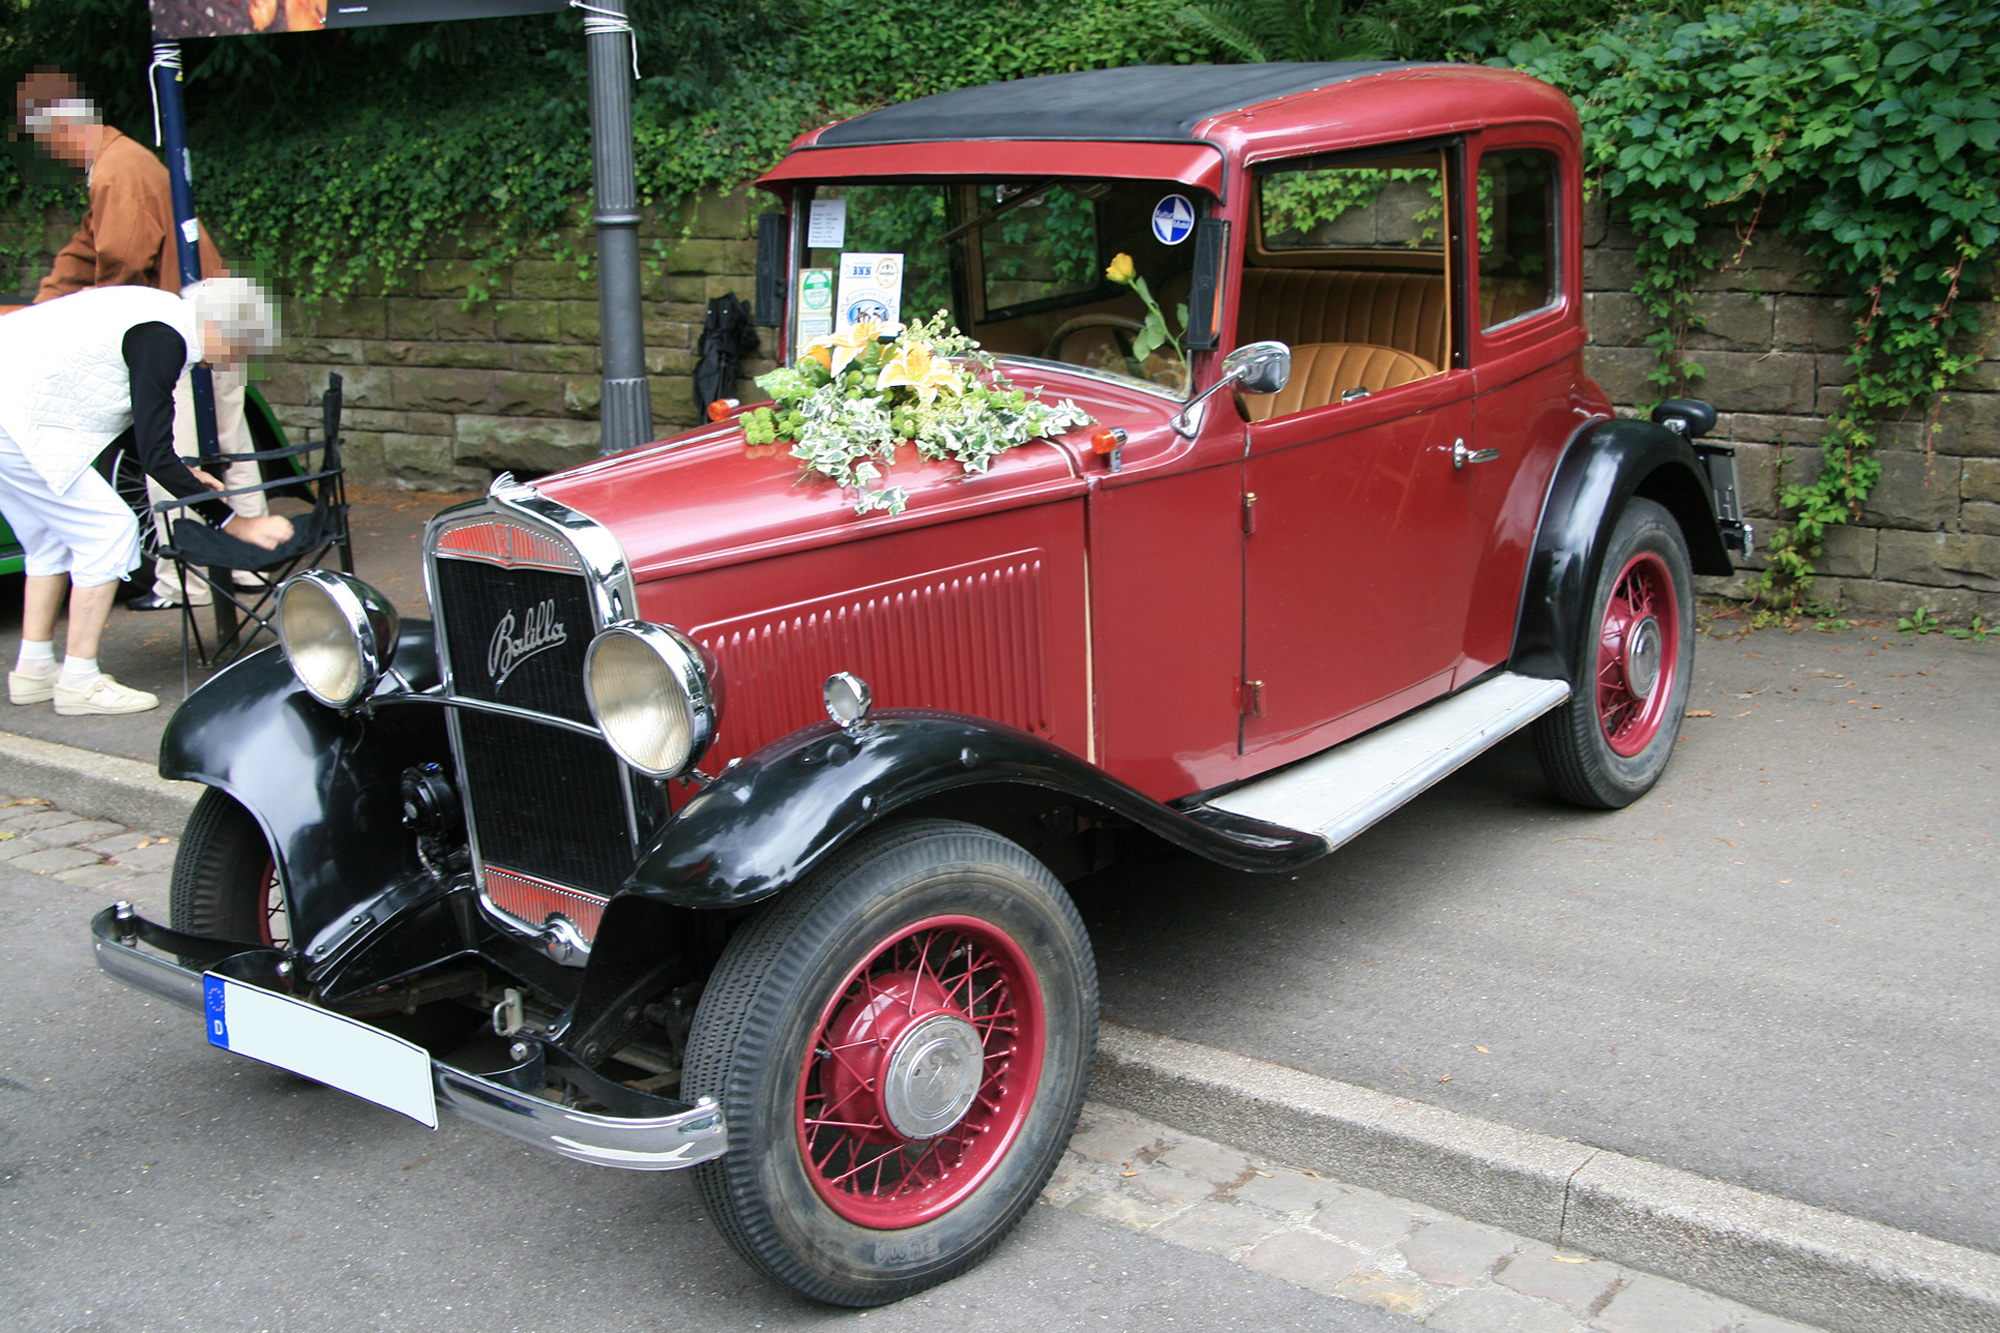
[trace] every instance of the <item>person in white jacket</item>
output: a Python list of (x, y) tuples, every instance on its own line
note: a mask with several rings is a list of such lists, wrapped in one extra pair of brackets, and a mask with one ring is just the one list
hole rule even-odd
[[(17, 706), (51, 701), (59, 715), (120, 714), (156, 708), (158, 697), (120, 684), (97, 667), (97, 652), (119, 582), (141, 563), (137, 519), (91, 463), (119, 434), (132, 429), (135, 453), (146, 473), (179, 499), (222, 488), (219, 480), (183, 465), (173, 449), (174, 385), (197, 360), (228, 366), (275, 343), (275, 318), (260, 291), (248, 280), (225, 278), (196, 283), (181, 296), (138, 285), (91, 289), (0, 317), (0, 507), (26, 553), (26, 575), (20, 655), (8, 678), (9, 700)], [(210, 523), (250, 544), (273, 550), (293, 534), (283, 515), (244, 516), (215, 500), (199, 506)], [(66, 591), (70, 608), (65, 657), (58, 668), (52, 639)]]

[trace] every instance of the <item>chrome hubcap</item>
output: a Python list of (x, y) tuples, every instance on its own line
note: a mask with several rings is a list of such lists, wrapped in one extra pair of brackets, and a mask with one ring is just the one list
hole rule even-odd
[(980, 1085), (985, 1052), (975, 1027), (955, 1015), (937, 1014), (913, 1024), (897, 1041), (881, 1086), (881, 1104), (893, 1129), (912, 1141), (933, 1138), (955, 1126), (968, 1112)]
[(1650, 614), (1642, 617), (1632, 625), (1626, 637), (1625, 652), (1625, 672), (1629, 690), (1637, 698), (1643, 700), (1650, 696), (1659, 679), (1662, 663), (1663, 636), (1657, 618)]

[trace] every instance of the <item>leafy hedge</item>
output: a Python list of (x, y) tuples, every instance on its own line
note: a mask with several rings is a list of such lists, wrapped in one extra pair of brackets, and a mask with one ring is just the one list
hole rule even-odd
[[(1765, 595), (1788, 609), (1808, 605), (1812, 562), (1827, 527), (1854, 518), (1881, 469), (1873, 456), (1876, 421), (1929, 408), (1969, 361), (1967, 283), (1990, 274), (1999, 236), (2000, 12), (1990, 0), (1757, 0), (1704, 13), (1683, 0), (1537, 0), (1436, 7), (1434, 0), (1365, 0), (1343, 10), (1325, 0), (1139, 0), (1103, 7), (1058, 0), (980, 0), (952, 7), (927, 0), (708, 0), (632, 0), (645, 76), (634, 92), (640, 194), (655, 205), (753, 177), (801, 130), (838, 115), (943, 89), (1066, 69), (1233, 58), (1242, 49), (1291, 58), (1337, 45), (1343, 54), (1481, 60), (1517, 66), (1562, 86), (1579, 101), (1598, 187), (1642, 237), (1640, 295), (1660, 321), (1658, 385), (1699, 388), (1700, 366), (1683, 355), (1696, 280), (1727, 257), (1700, 235), (1776, 226), (1798, 237), (1844, 290), (1854, 316), (1853, 377), (1825, 440), (1823, 474), (1785, 492), (1794, 520), (1775, 537)], [(302, 297), (334, 296), (416, 261), (442, 236), (458, 236), (488, 269), (581, 219), (591, 184), (580, 24), (565, 15), (255, 40), (186, 43), (199, 194), (212, 227)], [(49, 60), (80, 70), (120, 125), (145, 132), (145, 0), (0, 0), (0, 77)], [(77, 200), (74, 185), (0, 172), (0, 214)]]
[(1882, 0), (1805, 6), (1756, 0), (1688, 23), (1663, 14), (1629, 17), (1590, 41), (1561, 47), (1544, 39), (1515, 46), (1505, 60), (1564, 87), (1577, 98), (1602, 189), (1641, 236), (1639, 293), (1663, 327), (1655, 339), (1662, 388), (1698, 387), (1702, 369), (1680, 351), (1691, 322), (1692, 283), (1727, 258), (1725, 250), (1697, 243), (1701, 230), (1732, 227), (1747, 240), (1776, 200), (1777, 226), (1799, 238), (1844, 293), (1854, 320), (1850, 381), (1823, 441), (1821, 475), (1784, 490), (1790, 521), (1773, 537), (1763, 591), (1772, 603), (1789, 611), (1808, 607), (1812, 566), (1827, 527), (1855, 519), (1878, 476), (1876, 422), (1928, 408), (1933, 427), (1939, 396), (1977, 355), (1965, 338), (1976, 325), (1967, 284), (1989, 277), (2000, 240), (2000, 101), (2000, 6), (1944, 0)]

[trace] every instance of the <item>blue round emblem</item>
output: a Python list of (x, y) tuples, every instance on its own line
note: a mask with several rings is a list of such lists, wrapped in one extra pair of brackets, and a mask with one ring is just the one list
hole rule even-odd
[(886, 321), (890, 318), (887, 305), (879, 299), (872, 297), (862, 297), (850, 303), (846, 313), (846, 321), (850, 327), (865, 320)]
[(1191, 202), (1186, 196), (1176, 193), (1164, 197), (1156, 204), (1151, 217), (1151, 225), (1154, 236), (1162, 243), (1171, 246), (1184, 242), (1191, 233), (1195, 224), (1195, 211)]

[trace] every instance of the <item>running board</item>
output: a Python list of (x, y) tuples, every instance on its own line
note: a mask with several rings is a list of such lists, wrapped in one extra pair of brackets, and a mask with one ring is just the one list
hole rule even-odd
[(1509, 674), (1498, 676), (1330, 750), (1253, 781), (1206, 802), (1207, 807), (1319, 836), (1330, 850), (1337, 848), (1491, 747), (1567, 700), (1571, 691), (1567, 683)]

